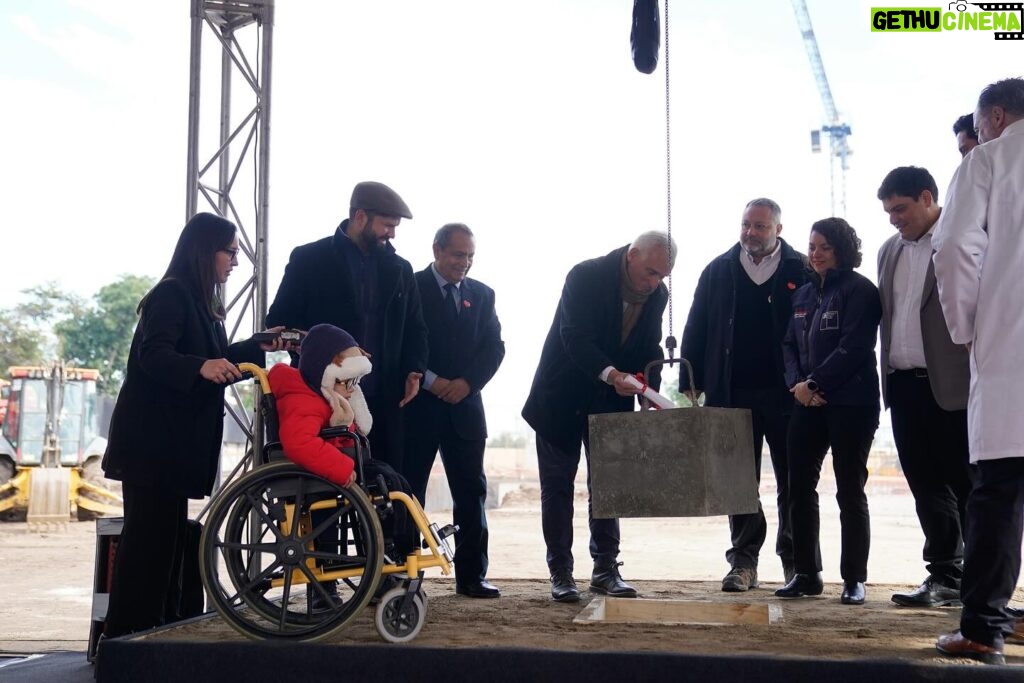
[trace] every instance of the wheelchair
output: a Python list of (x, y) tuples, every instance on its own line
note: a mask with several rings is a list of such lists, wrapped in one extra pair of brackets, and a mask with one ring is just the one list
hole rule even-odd
[[(342, 428), (327, 428), (320, 433), (323, 438), (344, 437), (354, 440), (357, 480), (351, 487), (342, 487), (286, 460), (277, 436), (276, 404), (264, 369), (244, 362), (239, 368), (257, 379), (267, 438), (257, 466), (219, 491), (211, 503), (200, 541), (200, 570), (204, 588), (218, 614), (234, 629), (249, 638), (315, 642), (340, 632), (376, 598), (375, 625), (379, 634), (388, 642), (407, 643), (417, 636), (425, 622), (428, 603), (422, 580), (426, 569), (437, 567), (450, 576), (454, 553), (447, 539), (458, 529), (453, 524), (441, 528), (430, 522), (416, 498), (400, 491), (389, 490), (382, 476), (366, 482), (363, 475), (370, 448), (366, 438)], [(403, 505), (424, 542), (402, 559), (389, 555), (381, 521), (395, 514), (395, 505)], [(382, 579), (397, 585), (377, 596)]]

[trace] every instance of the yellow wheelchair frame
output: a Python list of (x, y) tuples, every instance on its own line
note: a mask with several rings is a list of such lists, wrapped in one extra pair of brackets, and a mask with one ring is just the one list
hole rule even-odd
[[(239, 368), (255, 378), (261, 391), (260, 402), (268, 436), (260, 464), (219, 491), (211, 502), (200, 542), (200, 566), (203, 584), (217, 612), (235, 629), (250, 638), (313, 641), (326, 638), (344, 629), (372, 600), (377, 600), (375, 623), (379, 633), (388, 642), (407, 642), (416, 637), (425, 622), (428, 601), (422, 583), (424, 570), (439, 567), (444, 575), (452, 574), (453, 551), (447, 540), (457, 529), (451, 524), (442, 529), (431, 523), (417, 499), (403, 492), (382, 490), (383, 481), (363, 482), (362, 463), (369, 449), (365, 437), (334, 427), (320, 432), (324, 439), (342, 435), (356, 441), (357, 484), (344, 488), (287, 461), (271, 462), (280, 452), (275, 401), (264, 369), (244, 362)], [(394, 514), (393, 505), (403, 505), (425, 542), (427, 552), (416, 549), (399, 562), (385, 556), (381, 515)], [(378, 595), (378, 587), (385, 576), (398, 585)]]

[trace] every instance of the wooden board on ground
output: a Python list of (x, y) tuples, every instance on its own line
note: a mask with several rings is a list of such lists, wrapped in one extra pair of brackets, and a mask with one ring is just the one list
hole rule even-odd
[(704, 601), (608, 598), (598, 595), (572, 620), (578, 624), (623, 623), (637, 623), (667, 625), (719, 625), (742, 624), (767, 626), (782, 621), (782, 608), (778, 605), (766, 603), (720, 603)]

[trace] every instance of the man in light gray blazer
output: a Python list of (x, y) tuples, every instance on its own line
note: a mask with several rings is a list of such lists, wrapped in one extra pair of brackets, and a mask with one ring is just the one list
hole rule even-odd
[(963, 562), (966, 501), (971, 488), (966, 410), (970, 380), (969, 359), (966, 347), (952, 342), (939, 300), (932, 260), (931, 236), (941, 211), (935, 181), (926, 169), (915, 167), (899, 167), (887, 174), (877, 194), (893, 226), (900, 232), (883, 243), (878, 256), (878, 287), (882, 301), (881, 339), (882, 397), (891, 414), (893, 433), (902, 469), (915, 499), (917, 513), (925, 538), (923, 555), (929, 575), (913, 592), (893, 594), (892, 601), (903, 606), (929, 607), (959, 604)]

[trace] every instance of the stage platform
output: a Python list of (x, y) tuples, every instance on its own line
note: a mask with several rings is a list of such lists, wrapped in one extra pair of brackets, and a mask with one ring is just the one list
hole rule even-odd
[(232, 630), (219, 616), (211, 615), (126, 638), (104, 641), (97, 659), (97, 680), (101, 683), (149, 681), (242, 681), (313, 680), (466, 681), (531, 683), (535, 681), (736, 681), (742, 683), (779, 680), (844, 682), (915, 681), (1024, 681), (1024, 646), (1006, 646), (1008, 667), (994, 667), (941, 657), (934, 649), (935, 636), (956, 628), (959, 609), (902, 609), (888, 601), (892, 586), (868, 586), (868, 603), (859, 607), (838, 604), (840, 586), (828, 583), (823, 597), (788, 601), (774, 598), (771, 585), (742, 594), (722, 593), (718, 582), (637, 581), (642, 598), (661, 601), (682, 600), (735, 612), (743, 605), (768, 605), (781, 617), (766, 624), (645, 624), (597, 623), (575, 620), (594, 598), (585, 591), (583, 602), (572, 606), (551, 602), (546, 581), (516, 580), (496, 581), (504, 593), (498, 600), (475, 600), (456, 595), (451, 581), (438, 579), (426, 584), (430, 596), (428, 620), (416, 640), (404, 646), (384, 643), (374, 629), (372, 608), (357, 616), (345, 630), (318, 644), (250, 641)]
[(257, 643), (212, 643), (126, 639), (104, 643), (99, 656), (96, 680), (100, 683), (193, 683), (235, 681), (397, 681), (402, 683), (452, 681), (536, 683), (578, 681), (593, 683), (621, 683), (625, 681), (741, 681), (745, 683), (775, 683), (779, 681), (827, 681), (831, 683), (877, 683), (885, 681), (944, 683), (1020, 682), (1023, 672), (1017, 667), (959, 666), (937, 666), (890, 660), (830, 660), (776, 657), (739, 657), (627, 652), (575, 652), (501, 647), (445, 649), (433, 647), (370, 645), (344, 645)]

